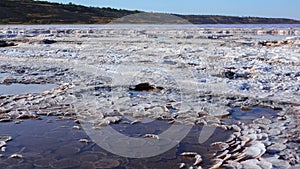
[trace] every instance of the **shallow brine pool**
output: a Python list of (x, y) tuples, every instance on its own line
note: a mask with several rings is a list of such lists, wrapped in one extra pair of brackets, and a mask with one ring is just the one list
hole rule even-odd
[(57, 88), (57, 84), (25, 84), (13, 83), (8, 85), (0, 84), (0, 95), (12, 95), (19, 94), (36, 93), (42, 93), (42, 92), (54, 89), (56, 86)]
[[(129, 158), (118, 156), (106, 151), (92, 141), (79, 124), (75, 124), (73, 120), (60, 120), (56, 117), (42, 117), (42, 120), (27, 120), (19, 124), (9, 123), (1, 123), (0, 133), (12, 136), (12, 140), (7, 143), (7, 148), (5, 152), (1, 152), (2, 155), (0, 163), (0, 168), (20, 168), (24, 169), (29, 168), (91, 168), (152, 168), (178, 168), (180, 163), (184, 162), (191, 165), (195, 162), (193, 158), (183, 158), (180, 154), (184, 152), (197, 152), (203, 157), (202, 167), (207, 167), (211, 164), (209, 160), (212, 158), (214, 151), (208, 147), (212, 142), (223, 141), (230, 135), (231, 131), (224, 131), (220, 129), (216, 129), (214, 133), (208, 140), (203, 143), (199, 144), (199, 136), (202, 130), (202, 126), (194, 126), (187, 135), (177, 146), (166, 152), (157, 156), (148, 158)], [(148, 123), (128, 124), (123, 122), (111, 125), (115, 130), (125, 135), (132, 137), (143, 137), (145, 133), (153, 133), (158, 134), (171, 126), (165, 121), (160, 121), (156, 120)], [(9, 157), (14, 153), (21, 154), (24, 158), (17, 159)], [(89, 142), (79, 142), (85, 139)]]

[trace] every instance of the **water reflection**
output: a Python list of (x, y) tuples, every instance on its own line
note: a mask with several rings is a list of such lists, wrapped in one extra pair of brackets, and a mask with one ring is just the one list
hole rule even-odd
[[(96, 144), (92, 142), (87, 143), (83, 143), (78, 140), (83, 139), (91, 140), (84, 131), (72, 127), (77, 124), (70, 120), (61, 120), (57, 121), (55, 117), (43, 117), (43, 120), (28, 120), (20, 124), (8, 123), (1, 123), (0, 133), (12, 136), (13, 140), (7, 143), (7, 151), (1, 154), (5, 154), (1, 159), (0, 164), (0, 168), (8, 168), (6, 167), (18, 168), (87, 168), (91, 169), (96, 168), (152, 168), (178, 168), (178, 164), (182, 162), (189, 164), (193, 164), (193, 160), (180, 157), (181, 152), (191, 151), (199, 153), (204, 158), (202, 167), (206, 167), (210, 164), (209, 160), (212, 156), (213, 151), (209, 150), (209, 146), (212, 142), (225, 140), (231, 132), (217, 129), (213, 135), (205, 142), (201, 144), (197, 143), (202, 126), (194, 126), (185, 138), (176, 146), (170, 150), (158, 156), (140, 159), (128, 158), (118, 156), (104, 150)], [(111, 125), (114, 129), (122, 133), (130, 136), (141, 137), (146, 133), (160, 133), (171, 126), (165, 121), (153, 121), (149, 123), (130, 124), (124, 123)], [(14, 153), (19, 153), (23, 155), (24, 159), (13, 159), (8, 157)]]

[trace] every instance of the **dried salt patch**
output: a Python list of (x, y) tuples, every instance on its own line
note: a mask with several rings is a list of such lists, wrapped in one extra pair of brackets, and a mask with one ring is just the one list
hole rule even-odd
[(214, 142), (216, 143), (212, 143), (211, 146), (212, 148), (218, 150), (219, 151), (223, 151), (227, 149), (228, 147), (229, 149), (229, 145), (227, 143), (219, 142)]
[(229, 159), (229, 157), (230, 159), (232, 155), (230, 154), (226, 154), (226, 156), (222, 159), (225, 161)]
[(229, 138), (224, 142), (229, 143), (235, 140), (236, 138), (236, 136), (234, 135), (230, 135)]
[(181, 169), (185, 168), (186, 164), (184, 163), (180, 163), (179, 165), (179, 169)]
[(197, 154), (195, 157), (196, 160), (193, 165), (196, 166), (200, 165), (201, 161), (202, 163), (202, 159), (201, 155)]
[(104, 119), (98, 124), (103, 127), (104, 127), (109, 125), (110, 123), (110, 121), (106, 119)]
[(13, 154), (9, 157), (11, 158), (22, 159), (24, 157), (20, 154)]
[(180, 154), (181, 156), (189, 158), (193, 158), (197, 156), (195, 155), (199, 155), (195, 152), (184, 152)]
[(219, 159), (213, 159), (212, 162), (213, 160), (214, 164), (210, 169), (216, 169), (221, 167), (224, 161), (225, 160)]
[(241, 128), (236, 125), (233, 125), (231, 126), (234, 131), (239, 132), (241, 131)]
[(260, 166), (256, 164), (258, 164), (258, 160), (256, 159), (251, 159), (249, 160), (248, 160), (241, 162), (241, 164), (243, 167), (244, 168), (258, 169), (262, 167), (258, 167)]
[(111, 123), (115, 123), (119, 122), (122, 118), (123, 117), (117, 116), (113, 117), (106, 117), (105, 120), (107, 120)]
[(6, 147), (1, 147), (1, 151), (4, 152), (6, 151)]
[(263, 118), (255, 119), (253, 122), (254, 124), (258, 124), (269, 125), (272, 121), (266, 118), (262, 117)]
[(145, 134), (144, 138), (150, 138), (157, 139), (158, 141), (159, 137), (158, 135), (150, 134)]
[(15, 121), (15, 124), (20, 124), (24, 121), (22, 120), (19, 120)]
[(73, 123), (80, 124), (80, 120), (77, 119), (73, 121), (75, 122)]
[(273, 154), (279, 153), (283, 151), (283, 150), (287, 148), (288, 147), (284, 144), (280, 143), (275, 143), (271, 145), (267, 148), (268, 153)]
[(135, 120), (130, 123), (131, 125), (141, 123), (141, 121), (139, 120)]
[(80, 127), (78, 126), (73, 126), (72, 129), (79, 130), (80, 130)]
[(79, 142), (84, 143), (89, 143), (89, 140), (85, 139), (80, 139)]
[(220, 152), (219, 154), (216, 154), (216, 157), (221, 159), (222, 157), (226, 156), (227, 153), (229, 153), (229, 150), (225, 150), (224, 152)]
[(6, 142), (4, 141), (0, 141), (0, 147), (6, 146)]
[(232, 151), (232, 152), (236, 152), (242, 149), (243, 148), (242, 145), (237, 145)]
[(251, 139), (249, 137), (245, 136), (241, 136), (238, 138), (242, 141), (249, 142)]
[(0, 122), (10, 122), (11, 121), (11, 117), (5, 115), (1, 115), (0, 118)]
[(259, 142), (256, 142), (256, 143), (251, 146), (252, 147), (248, 147), (241, 153), (244, 154), (245, 157), (249, 159), (250, 158), (258, 158), (262, 156), (266, 151), (264, 144)]

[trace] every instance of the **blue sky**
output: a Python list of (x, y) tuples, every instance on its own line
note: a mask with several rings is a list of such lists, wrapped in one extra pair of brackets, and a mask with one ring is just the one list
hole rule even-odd
[(47, 1), (55, 2), (68, 3), (70, 2), (87, 6), (110, 7), (120, 9), (125, 9), (140, 10), (154, 12), (174, 13), (183, 14), (203, 14), (241, 16), (249, 16), (270, 17), (291, 18), (300, 20), (300, 0), (49, 0)]

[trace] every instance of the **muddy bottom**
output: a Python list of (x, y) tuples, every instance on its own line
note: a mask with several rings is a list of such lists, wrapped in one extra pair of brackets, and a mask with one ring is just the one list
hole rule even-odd
[(0, 84), (0, 95), (12, 95), (19, 94), (36, 93), (41, 93), (48, 90), (54, 89), (54, 88), (58, 86), (55, 84), (23, 84), (13, 83), (15, 84), (6, 85)]
[[(209, 160), (214, 152), (210, 150), (209, 146), (212, 142), (225, 140), (230, 135), (230, 131), (224, 131), (217, 128), (209, 139), (203, 143), (199, 144), (199, 137), (202, 130), (202, 126), (194, 126), (186, 137), (176, 146), (170, 150), (158, 156), (148, 158), (138, 159), (121, 157), (106, 151), (91, 141), (85, 131), (72, 126), (82, 127), (71, 120), (57, 120), (57, 117), (43, 117), (43, 120), (26, 120), (20, 124), (10, 123), (0, 123), (0, 131), (1, 135), (10, 135), (14, 139), (7, 143), (7, 147), (6, 152), (0, 152), (4, 155), (0, 161), (0, 168), (21, 168), (23, 169), (30, 168), (86, 168), (90, 169), (97, 168), (116, 168), (120, 169), (139, 168), (178, 168), (180, 162), (184, 162), (191, 165), (194, 163), (194, 159), (188, 159), (180, 156), (181, 152), (192, 151), (202, 155), (203, 160), (202, 167), (207, 168), (210, 164)], [(140, 137), (147, 133), (153, 133), (158, 134), (171, 126), (165, 121), (148, 121), (148, 123), (130, 124), (125, 124), (121, 123), (112, 125), (115, 130), (125, 135), (132, 137)], [(24, 157), (21, 159), (14, 159), (9, 156), (15, 153), (21, 154)], [(86, 139), (90, 141), (89, 143), (80, 142), (79, 139)]]

